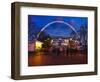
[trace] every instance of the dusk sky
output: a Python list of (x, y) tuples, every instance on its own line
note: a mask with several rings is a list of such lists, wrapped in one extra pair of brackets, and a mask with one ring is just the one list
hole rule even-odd
[[(74, 28), (77, 32), (79, 30), (81, 26), (86, 26), (87, 28), (88, 22), (88, 18), (86, 17), (69, 17), (65, 16), (67, 17), (63, 16), (48, 16), (34, 15), (28, 15), (28, 40), (31, 40), (29, 41), (33, 40), (44, 26), (53, 21), (63, 21), (69, 24), (74, 27)], [(62, 23), (56, 23), (49, 25), (44, 31), (45, 33), (50, 35), (53, 36), (69, 36), (70, 32), (74, 31), (69, 27), (69, 26)]]

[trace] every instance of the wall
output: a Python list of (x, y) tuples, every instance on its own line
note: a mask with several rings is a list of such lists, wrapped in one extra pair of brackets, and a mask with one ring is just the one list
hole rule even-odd
[[(0, 3), (0, 82), (17, 82), (14, 80), (10, 79), (10, 71), (11, 67), (10, 69), (11, 62), (10, 59), (11, 61), (11, 2), (14, 2), (15, 0), (1, 0)], [(27, 0), (17, 0), (18, 1), (31, 2), (46, 3), (61, 4), (76, 5), (83, 5), (94, 6), (98, 6), (98, 9), (100, 10), (100, 0), (29, 0), (31, 1)], [(95, 76), (96, 75), (92, 76), (87, 76), (71, 77), (56, 78), (42, 79), (28, 80), (30, 82), (34, 81), (35, 82), (50, 82), (55, 81), (62, 82), (60, 81), (65, 82), (67, 81), (70, 82), (68, 81), (72, 82), (76, 81), (77, 82), (83, 82), (87, 81), (85, 82), (92, 81), (99, 82), (100, 80), (100, 72), (99, 70), (99, 75)], [(99, 19), (100, 18), (100, 11), (99, 11), (98, 16)], [(99, 55), (98, 58), (98, 62), (100, 62), (99, 57), (100, 59), (100, 55), (98, 54)], [(98, 28), (99, 31), (97, 32), (99, 33), (98, 36), (100, 33), (100, 29)], [(27, 82), (27, 80), (24, 80), (21, 82)], [(99, 37), (98, 42), (100, 42), (100, 38)], [(99, 68), (97, 69), (100, 69), (100, 65), (99, 63)], [(100, 20), (98, 19), (98, 23), (99, 21), (100, 23)], [(99, 46), (100, 44), (100, 43), (98, 44)], [(99, 27), (99, 25), (97, 26)], [(100, 51), (99, 52), (100, 54)]]

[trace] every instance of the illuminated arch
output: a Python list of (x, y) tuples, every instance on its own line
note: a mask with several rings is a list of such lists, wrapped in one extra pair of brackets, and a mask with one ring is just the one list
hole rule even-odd
[(37, 35), (37, 39), (38, 39), (41, 33), (48, 27), (52, 24), (56, 23), (60, 23), (64, 24), (68, 26), (77, 34), (77, 35), (79, 39), (79, 35), (73, 26), (68, 23), (67, 23), (63, 21), (53, 21), (49, 23), (44, 26)]

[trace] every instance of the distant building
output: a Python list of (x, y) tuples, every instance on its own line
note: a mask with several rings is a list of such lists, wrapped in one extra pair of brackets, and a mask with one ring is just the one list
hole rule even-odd
[(31, 52), (35, 51), (35, 42), (28, 42), (28, 51)]
[(36, 42), (28, 42), (28, 51), (30, 52), (34, 52), (35, 50), (39, 50), (43, 47), (42, 46), (43, 43), (39, 41), (34, 41)]
[(78, 47), (79, 43), (79, 41), (77, 40), (75, 40), (71, 38), (60, 38), (56, 39), (52, 39), (51, 41), (51, 45), (55, 47), (61, 47), (72, 48), (76, 49)]
[(43, 43), (39, 41), (36, 41), (35, 44), (36, 47), (35, 48), (36, 50), (40, 50), (42, 47), (42, 45)]

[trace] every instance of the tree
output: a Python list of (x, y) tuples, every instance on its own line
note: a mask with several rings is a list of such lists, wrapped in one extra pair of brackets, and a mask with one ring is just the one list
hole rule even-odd
[(87, 45), (87, 34), (88, 34), (87, 30), (87, 26), (86, 25), (82, 25), (79, 30), (78, 32), (80, 36), (80, 41), (83, 45)]

